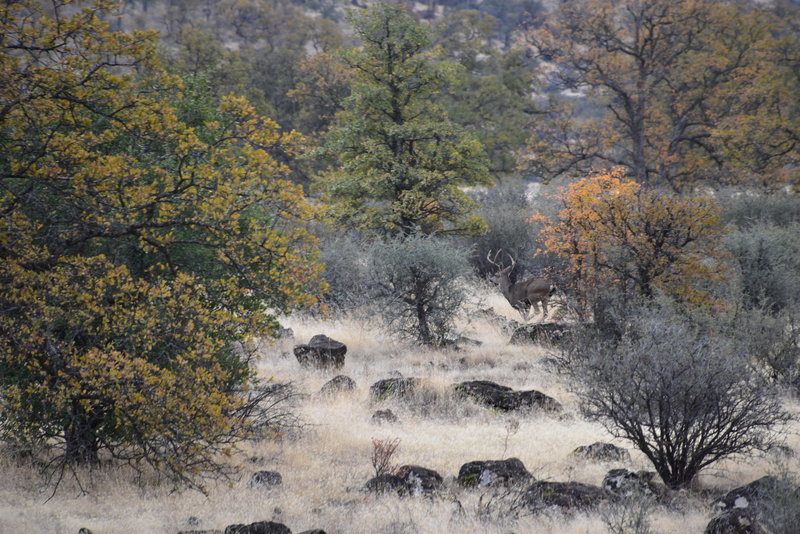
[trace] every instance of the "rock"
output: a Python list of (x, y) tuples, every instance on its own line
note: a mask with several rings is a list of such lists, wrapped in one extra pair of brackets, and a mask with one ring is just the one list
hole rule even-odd
[(296, 345), (293, 350), (295, 356), (302, 367), (320, 369), (339, 369), (344, 366), (345, 356), (347, 349), (346, 345), (321, 334), (312, 337), (309, 344)]
[(249, 487), (254, 488), (265, 488), (278, 486), (282, 484), (282, 476), (277, 471), (259, 471), (253, 474), (248, 484)]
[(413, 496), (428, 496), (441, 489), (444, 480), (436, 471), (419, 466), (405, 465), (397, 469), (396, 474), (385, 474), (371, 479), (364, 485), (364, 490), (377, 493), (395, 492), (402, 496), (408, 495)]
[(304, 531), (300, 533), (298, 534), (326, 534), (326, 532), (324, 530), (320, 529), (313, 529), (311, 530)]
[(457, 479), (460, 484), (465, 487), (508, 486), (528, 482), (533, 478), (520, 459), (514, 458), (504, 460), (490, 461), (472, 461), (461, 466)]
[(320, 391), (321, 394), (330, 395), (334, 395), (338, 393), (352, 391), (356, 389), (356, 384), (354, 380), (347, 376), (343, 375), (338, 375), (324, 384)]
[(609, 443), (601, 442), (596, 442), (592, 444), (578, 447), (572, 452), (573, 456), (580, 458), (602, 462), (622, 461), (630, 461), (630, 455), (628, 451)]
[(602, 487), (617, 496), (621, 497), (644, 496), (654, 496), (656, 492), (651, 482), (656, 473), (649, 471), (644, 471), (632, 472), (625, 469), (613, 469), (606, 474), (602, 483)]
[(536, 408), (548, 411), (557, 411), (561, 409), (561, 405), (554, 399), (536, 390), (520, 391), (515, 391), (508, 387), (484, 380), (459, 383), (454, 387), (455, 391), (463, 396), (469, 397), (480, 403), (502, 411), (511, 411), (529, 408)]
[(79, 529), (78, 534), (93, 534), (91, 530), (87, 528), (83, 527)]
[(398, 417), (389, 409), (384, 410), (378, 410), (374, 412), (371, 418), (372, 423), (374, 424), (393, 423), (398, 421)]
[(613, 499), (613, 495), (603, 488), (575, 482), (552, 482), (536, 481), (524, 492), (523, 503), (532, 511), (537, 512), (552, 507), (568, 509), (583, 509), (595, 507), (603, 502)]
[(270, 521), (261, 521), (259, 522), (255, 522), (248, 525), (238, 524), (230, 525), (225, 529), (224, 534), (291, 534), (291, 530), (283, 524)]
[(511, 336), (509, 343), (514, 344), (530, 344), (555, 345), (562, 341), (569, 332), (570, 326), (564, 323), (527, 323), (516, 328)]
[(759, 524), (752, 511), (741, 508), (734, 508), (714, 518), (709, 522), (703, 534), (768, 534), (766, 530)]
[(405, 378), (400, 377), (396, 378), (391, 378), (380, 380), (370, 387), (370, 392), (371, 396), (374, 400), (381, 401), (387, 400), (391, 398), (402, 398), (410, 396), (416, 389), (420, 381), (416, 378)]
[(725, 512), (735, 509), (748, 509), (753, 512), (753, 516), (757, 515), (761, 507), (773, 503), (776, 499), (775, 497), (783, 493), (787, 495), (798, 495), (798, 489), (793, 487), (786, 481), (773, 476), (765, 476), (746, 485), (732, 490), (723, 497), (712, 503), (711, 508), (717, 512)]
[(436, 471), (422, 467), (413, 465), (407, 465), (399, 467), (396, 474), (405, 481), (411, 495), (415, 496), (428, 495), (441, 489), (443, 481), (442, 477)]

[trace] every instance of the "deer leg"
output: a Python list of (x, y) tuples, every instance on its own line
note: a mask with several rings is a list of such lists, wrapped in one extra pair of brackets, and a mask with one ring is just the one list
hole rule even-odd
[(548, 311), (547, 307), (548, 299), (542, 299), (541, 303), (542, 305), (543, 313), (542, 318), (543, 322), (547, 317)]

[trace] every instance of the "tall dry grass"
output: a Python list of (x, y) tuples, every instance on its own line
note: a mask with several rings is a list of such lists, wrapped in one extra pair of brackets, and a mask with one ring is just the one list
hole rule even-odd
[[(542, 532), (564, 534), (605, 532), (600, 514), (523, 516), (514, 522), (507, 512), (508, 501), (492, 499), (486, 491), (466, 491), (452, 481), (463, 463), (481, 459), (520, 458), (537, 479), (599, 484), (607, 470), (621, 465), (576, 460), (569, 455), (574, 448), (597, 441), (611, 441), (623, 447), (626, 443), (612, 440), (600, 425), (582, 420), (568, 384), (542, 360), (552, 355), (544, 348), (507, 345), (507, 336), (483, 320), (462, 321), (465, 334), (483, 343), (460, 352), (431, 350), (395, 344), (370, 321), (350, 319), (324, 320), (292, 316), (284, 321), (295, 332), (295, 339), (261, 345), (258, 370), (261, 377), (293, 382), (304, 395), (296, 408), (306, 425), (298, 437), (247, 444), (236, 460), (242, 468), (242, 479), (229, 483), (219, 482), (210, 486), (208, 497), (196, 492), (174, 492), (153, 480), (139, 480), (123, 467), (108, 467), (92, 473), (90, 492), (85, 494), (68, 478), (53, 499), (34, 469), (0, 456), (0, 532), (76, 533), (84, 526), (96, 534), (169, 533), (192, 529), (224, 529), (225, 525), (271, 519), (285, 523), (295, 532), (318, 527), (330, 533), (473, 533)], [(699, 478), (696, 490), (689, 492), (670, 509), (656, 508), (652, 515), (653, 531), (660, 533), (701, 533), (709, 519), (705, 494), (740, 486), (773, 470), (777, 457), (764, 455), (716, 464)], [(437, 470), (445, 478), (446, 492), (430, 499), (370, 496), (360, 489), (371, 476), (371, 438), (400, 438), (400, 445), (393, 459), (396, 464), (415, 464)], [(462, 380), (487, 379), (519, 389), (537, 389), (559, 400), (565, 406), (562, 414), (502, 414), (452, 397), (450, 386)], [(321, 332), (349, 345), (344, 372), (357, 382), (356, 391), (334, 397), (322, 397), (318, 390), (333, 374), (302, 370), (290, 352), (293, 346)], [(369, 397), (369, 385), (394, 373), (425, 379), (425, 392), (406, 402), (390, 401), (376, 405)], [(247, 481), (251, 473), (261, 469), (275, 470), (283, 474), (283, 486), (268, 490), (248, 488)], [(370, 415), (378, 408), (391, 408), (400, 420), (395, 424), (374, 425)], [(512, 319), (515, 312), (499, 296), (487, 293), (484, 302)], [(649, 466), (641, 455), (632, 451), (632, 462), (624, 467), (643, 470)], [(800, 451), (800, 439), (793, 433), (786, 444)], [(798, 459), (783, 459), (790, 470), (798, 471)], [(200, 524), (190, 525), (189, 518), (197, 518)]]

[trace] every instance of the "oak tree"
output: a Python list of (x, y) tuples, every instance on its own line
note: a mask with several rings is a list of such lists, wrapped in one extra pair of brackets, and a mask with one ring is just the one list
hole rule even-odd
[(239, 440), (270, 429), (273, 412), (259, 408), (260, 399), (281, 400), (280, 388), (257, 386), (249, 355), (236, 342), (274, 333), (277, 313), (313, 303), (317, 285), (316, 248), (303, 223), (314, 214), (298, 187), (283, 178), (286, 170), (272, 155), (292, 150), (297, 135), (282, 133), (275, 122), (258, 116), (244, 100), (232, 96), (218, 103), (188, 89), (159, 65), (154, 34), (111, 32), (105, 21), (109, 9), (102, 0), (81, 9), (69, 2), (22, 1), (0, 5), (0, 310), (0, 438), (36, 452), (45, 451), (57, 473), (109, 457), (150, 466), (178, 483), (197, 486), (226, 467), (220, 460)]

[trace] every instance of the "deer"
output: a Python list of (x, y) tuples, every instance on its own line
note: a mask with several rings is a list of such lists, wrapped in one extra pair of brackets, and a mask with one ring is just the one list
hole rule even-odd
[(487, 261), (499, 270), (488, 279), (493, 283), (497, 285), (511, 306), (520, 313), (524, 321), (528, 320), (530, 307), (533, 307), (535, 313), (539, 313), (539, 302), (543, 311), (542, 321), (546, 318), (548, 312), (547, 305), (550, 298), (557, 289), (555, 285), (543, 278), (531, 278), (520, 282), (512, 283), (509, 276), (516, 263), (513, 257), (508, 253), (511, 265), (504, 268), (496, 262), (500, 250), (492, 260), (491, 249), (487, 255)]

